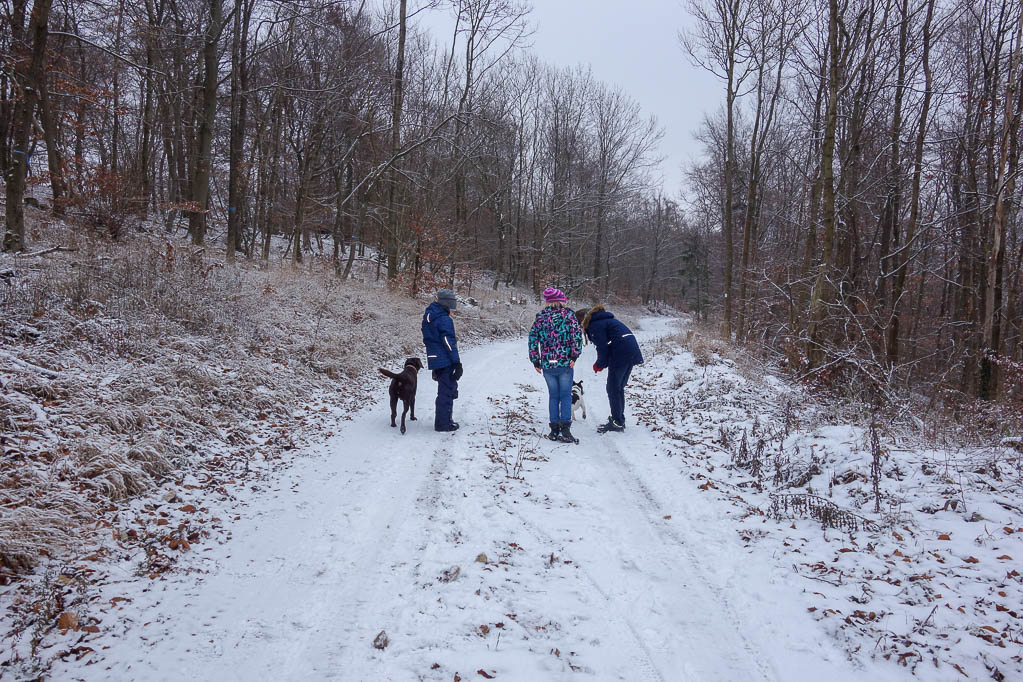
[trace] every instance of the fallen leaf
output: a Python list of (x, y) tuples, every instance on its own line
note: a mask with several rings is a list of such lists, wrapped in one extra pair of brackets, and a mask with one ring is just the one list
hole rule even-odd
[(179, 512), (180, 511), (188, 513), (191, 513), (196, 511), (196, 507), (194, 505), (188, 504), (179, 508)]
[(69, 629), (74, 629), (76, 632), (79, 628), (79, 619), (74, 613), (68, 612), (64, 612), (59, 615), (57, 624), (59, 629), (65, 631)]
[(495, 676), (487, 673), (485, 670), (481, 669), (479, 669), (476, 673), (487, 679), (493, 679)]
[(949, 541), (951, 539), (949, 534), (940, 534), (937, 538), (938, 540)]
[(389, 644), (389, 639), (385, 631), (381, 630), (379, 634), (375, 638), (373, 641), (374, 648), (381, 650), (385, 649)]
[(968, 563), (974, 564), (979, 563), (979, 559), (975, 558), (977, 557), (970, 556), (964, 560), (967, 564)]
[(1002, 555), (998, 557), (996, 557), (1000, 560), (1012, 560), (1012, 556), (1005, 554), (1007, 555)]

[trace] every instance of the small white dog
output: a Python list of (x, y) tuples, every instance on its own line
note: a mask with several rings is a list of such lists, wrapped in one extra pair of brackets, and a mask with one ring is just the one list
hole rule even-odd
[(583, 381), (573, 382), (572, 389), (572, 414), (573, 420), (577, 420), (576, 411), (581, 410), (583, 419), (586, 419), (586, 408), (583, 396), (584, 396)]

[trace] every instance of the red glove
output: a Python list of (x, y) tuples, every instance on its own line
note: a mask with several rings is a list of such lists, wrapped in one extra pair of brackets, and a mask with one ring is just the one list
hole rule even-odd
[(594, 363), (593, 368), (593, 370), (595, 373), (599, 373), (604, 368), (599, 368), (596, 363)]

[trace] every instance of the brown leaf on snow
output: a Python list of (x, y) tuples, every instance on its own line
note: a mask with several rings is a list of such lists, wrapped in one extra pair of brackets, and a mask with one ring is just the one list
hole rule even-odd
[(484, 670), (483, 669), (479, 669), (478, 671), (477, 669), (477, 674), (487, 679), (492, 679), (496, 676), (495, 675), (489, 674)]
[(902, 541), (904, 537), (897, 532), (893, 531), (893, 534), (892, 532), (893, 537), (900, 541)]
[(196, 507), (190, 503), (179, 508), (179, 512), (180, 511), (188, 513), (196, 512)]
[(382, 650), (386, 648), (389, 644), (389, 640), (388, 636), (384, 630), (381, 630), (378, 634), (373, 641), (374, 648)]
[(998, 557), (996, 557), (1000, 560), (1012, 560), (1012, 556), (1005, 554), (1007, 555), (1002, 555)]
[(488, 625), (485, 624), (480, 626), (480, 630), (483, 635), (485, 635), (489, 634), (490, 629)]
[(79, 626), (79, 619), (74, 613), (68, 612), (64, 612), (59, 615), (57, 625), (60, 630), (65, 631), (71, 628), (78, 632)]
[(951, 540), (950, 535), (948, 534), (940, 534), (937, 538), (938, 540), (949, 541)]
[(973, 556), (971, 556), (963, 560), (967, 563), (969, 563), (974, 564), (979, 563), (979, 559)]
[(81, 628), (82, 631), (88, 633), (98, 633), (100, 630), (98, 626), (94, 625), (88, 625)]

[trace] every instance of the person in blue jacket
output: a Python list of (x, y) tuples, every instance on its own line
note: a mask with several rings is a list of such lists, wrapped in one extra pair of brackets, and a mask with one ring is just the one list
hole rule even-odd
[(621, 432), (625, 430), (625, 401), (624, 390), (634, 366), (644, 362), (637, 340), (629, 328), (618, 320), (601, 304), (588, 309), (580, 309), (576, 313), (586, 337), (596, 347), (597, 357), (592, 369), (598, 373), (606, 368), (608, 372), (606, 388), (611, 412), (607, 423), (596, 428), (600, 434), (609, 431)]
[(454, 292), (449, 289), (439, 289), (436, 295), (436, 300), (427, 307), (422, 322), (422, 333), (427, 355), (428, 369), (432, 370), (432, 378), (438, 382), (438, 392), (435, 405), (435, 430), (441, 432), (456, 431), (460, 426), (452, 420), (453, 402), (458, 396), (458, 382), (463, 372), (458, 353), (455, 332), (450, 312), (456, 310), (457, 302)]

